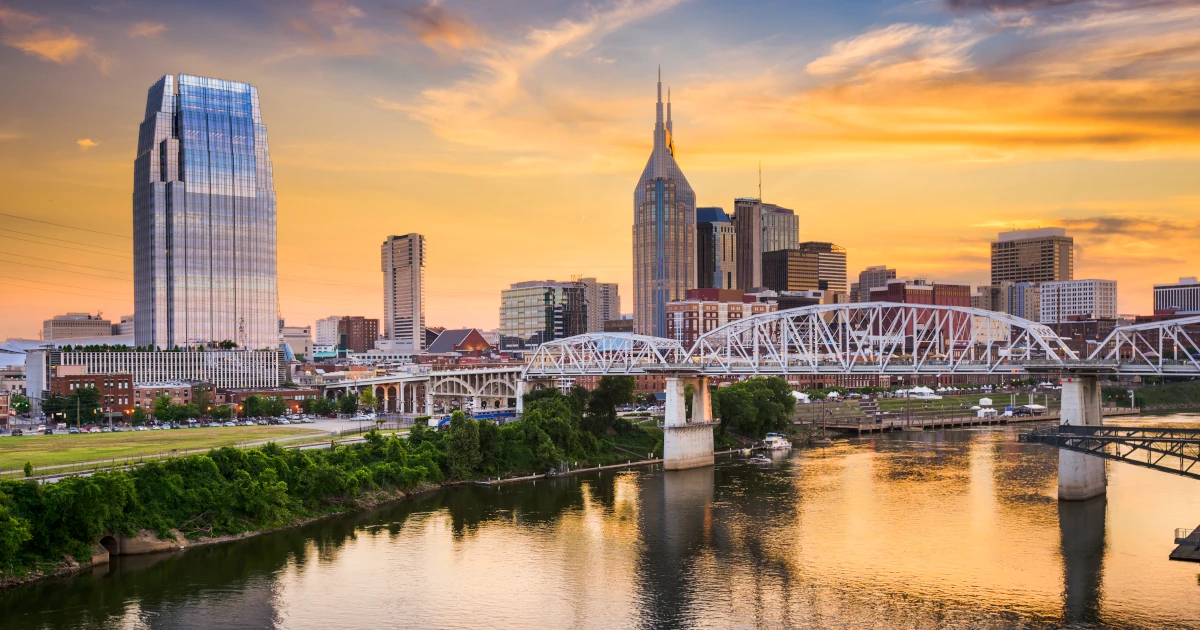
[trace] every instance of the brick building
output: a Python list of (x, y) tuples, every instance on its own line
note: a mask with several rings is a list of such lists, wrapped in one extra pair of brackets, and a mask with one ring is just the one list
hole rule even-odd
[(379, 336), (379, 320), (366, 318), (361, 316), (343, 316), (338, 319), (337, 326), (337, 350), (358, 353), (365, 353), (369, 350), (374, 348)]
[(99, 402), (103, 413), (118, 412), (124, 414), (132, 410), (134, 388), (131, 374), (88, 374), (83, 369), (60, 369), (64, 367), (79, 367), (77, 366), (61, 366), (55, 375), (51, 376), (49, 384), (49, 393), (64, 396), (70, 396), (78, 389), (88, 387), (98, 389), (100, 396)]
[(186, 405), (195, 400), (196, 389), (199, 384), (186, 381), (175, 380), (171, 381), (143, 382), (134, 384), (133, 402), (135, 406), (147, 411), (152, 411), (155, 400), (160, 396), (166, 396), (170, 398), (172, 403), (178, 405)]
[(739, 290), (717, 289), (706, 289), (692, 289), (687, 291), (685, 300), (667, 303), (666, 308), (668, 338), (678, 340), (686, 347), (692, 345), (699, 336), (730, 322), (762, 313), (777, 311), (777, 302), (757, 302), (754, 296), (747, 295)]

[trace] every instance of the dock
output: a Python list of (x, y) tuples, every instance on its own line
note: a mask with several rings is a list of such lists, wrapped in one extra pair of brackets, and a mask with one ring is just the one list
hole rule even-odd
[(1188, 528), (1180, 528), (1176, 530), (1176, 536), (1175, 541), (1178, 546), (1169, 555), (1169, 560), (1174, 560), (1200, 562), (1200, 526), (1189, 532)]
[[(870, 417), (865, 415), (855, 418), (837, 417), (829, 418), (823, 423), (819, 421), (801, 423), (806, 426), (821, 427), (831, 430), (859, 435), (892, 431), (910, 431), (930, 429), (946, 429), (976, 426), (1003, 425), (1030, 422), (1058, 421), (1062, 418), (1058, 412), (1039, 415), (980, 417), (976, 415), (967, 415), (942, 417), (916, 416), (907, 418), (901, 415), (894, 415)], [(1140, 414), (1140, 408), (1104, 408), (1103, 417), (1135, 415)]]

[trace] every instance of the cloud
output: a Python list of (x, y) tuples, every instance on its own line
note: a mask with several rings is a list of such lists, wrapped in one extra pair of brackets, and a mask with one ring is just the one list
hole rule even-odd
[(153, 38), (168, 30), (165, 24), (142, 21), (129, 26), (129, 34), (133, 37)]
[(1060, 7), (1075, 4), (1092, 2), (1094, 0), (945, 0), (947, 6), (954, 10), (979, 10), (1000, 11), (1023, 10), (1039, 9), (1053, 7)]
[(486, 40), (482, 31), (465, 17), (448, 12), (434, 0), (414, 7), (404, 7), (398, 9), (409, 29), (426, 45), (433, 49), (450, 48), (456, 50), (478, 47)]
[(100, 143), (89, 138), (84, 138), (82, 139), (78, 139), (76, 143), (82, 151), (86, 151), (91, 148), (97, 147)]
[(111, 57), (101, 53), (95, 48), (91, 39), (78, 35), (68, 28), (50, 24), (45, 17), (0, 6), (0, 43), (22, 51), (37, 58), (62, 65), (71, 64), (81, 57), (89, 59), (106, 75), (110, 69), (113, 61)]
[[(601, 6), (588, 5), (581, 16), (560, 19), (551, 26), (530, 28), (522, 39), (511, 42), (488, 42), (465, 54), (471, 75), (446, 87), (425, 89), (415, 101), (399, 102), (376, 99), (378, 106), (402, 112), (428, 126), (440, 137), (477, 148), (512, 153), (525, 153), (520, 162), (530, 164), (549, 153), (557, 156), (578, 147), (580, 125), (611, 121), (614, 104), (622, 99), (610, 93), (585, 95), (586, 88), (561, 84), (545, 79), (550, 61), (571, 62), (607, 36), (632, 23), (663, 12), (679, 4), (683, 0), (615, 0)], [(590, 159), (606, 159), (592, 154)]]
[(829, 53), (809, 63), (806, 67), (807, 73), (819, 77), (834, 77), (850, 75), (858, 77), (883, 74), (894, 79), (929, 77), (964, 72), (972, 68), (968, 53), (984, 36), (964, 22), (940, 27), (902, 23), (880, 28), (834, 44)]

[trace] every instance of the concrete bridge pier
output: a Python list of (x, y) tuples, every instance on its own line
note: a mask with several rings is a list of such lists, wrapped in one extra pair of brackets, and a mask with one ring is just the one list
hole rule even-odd
[[(666, 380), (665, 416), (663, 425), (664, 437), (663, 461), (665, 470), (678, 470), (714, 465), (714, 444), (713, 429), (717, 423), (713, 421), (708, 378), (703, 376), (683, 375), (667, 375)], [(692, 418), (688, 420), (686, 410), (686, 387), (691, 384), (694, 389), (692, 400)]]
[[(1058, 496), (1060, 501), (1081, 501), (1105, 495), (1107, 483), (1104, 459), (1091, 455), (1059, 449)], [(1093, 375), (1064, 377), (1062, 386), (1061, 425), (1098, 426), (1102, 424), (1100, 385), (1097, 377)]]

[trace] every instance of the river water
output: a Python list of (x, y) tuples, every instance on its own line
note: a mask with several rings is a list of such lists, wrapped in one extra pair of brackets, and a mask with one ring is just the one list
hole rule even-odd
[[(112, 565), (69, 579), (44, 581), (0, 595), (0, 628), (657, 628), (661, 627), (972, 628), (1046, 627), (1200, 628), (1200, 564), (1167, 561), (1176, 527), (1200, 525), (1200, 481), (1110, 461), (1108, 497), (1078, 504), (1055, 500), (1057, 455), (1051, 447), (1016, 442), (1017, 427), (891, 434), (843, 441), (824, 449), (798, 449), (761, 468), (725, 456), (712, 468), (667, 473), (650, 467), (514, 485), (448, 489), (365, 513), (341, 516), (299, 529), (178, 553), (116, 559)], [(1173, 422), (1200, 425), (1200, 415), (1121, 418), (1121, 424)]]

